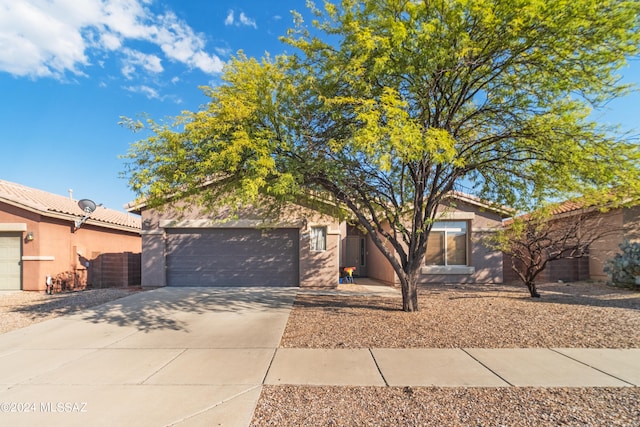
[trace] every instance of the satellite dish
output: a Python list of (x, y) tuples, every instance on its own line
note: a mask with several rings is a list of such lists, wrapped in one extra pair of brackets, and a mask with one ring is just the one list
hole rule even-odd
[(96, 203), (89, 199), (81, 199), (78, 203), (78, 205), (82, 211), (86, 213), (86, 214), (90, 214), (94, 212), (97, 207)]
[(95, 211), (97, 207), (96, 203), (91, 200), (87, 199), (81, 199), (77, 204), (84, 213), (83, 218), (74, 222), (76, 230), (82, 226), (87, 220), (91, 214)]

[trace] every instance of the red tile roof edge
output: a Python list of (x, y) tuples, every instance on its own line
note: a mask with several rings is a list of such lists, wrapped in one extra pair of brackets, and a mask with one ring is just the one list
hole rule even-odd
[[(55, 216), (58, 214), (67, 215), (73, 217), (68, 219), (79, 219), (83, 217), (84, 213), (78, 205), (78, 201), (69, 197), (55, 194), (0, 179), (0, 201), (30, 209), (38, 212), (45, 216)], [(141, 219), (137, 216), (107, 208), (99, 205), (94, 212), (89, 216), (89, 220), (92, 225), (109, 227), (116, 226), (137, 231), (141, 230)]]

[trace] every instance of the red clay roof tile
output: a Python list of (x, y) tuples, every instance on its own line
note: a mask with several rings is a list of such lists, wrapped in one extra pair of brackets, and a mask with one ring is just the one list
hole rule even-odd
[[(58, 195), (0, 179), (0, 201), (4, 201), (16, 205), (22, 206), (29, 209), (38, 211), (44, 215), (55, 213), (70, 215), (79, 219), (85, 214), (78, 205), (78, 201), (66, 196)], [(102, 223), (140, 230), (141, 228), (141, 222), (140, 217), (99, 206), (89, 217), (93, 223)]]

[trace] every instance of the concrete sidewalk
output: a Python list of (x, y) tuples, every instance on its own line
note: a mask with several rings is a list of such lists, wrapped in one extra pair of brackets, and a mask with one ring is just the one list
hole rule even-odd
[(493, 387), (621, 387), (640, 386), (640, 349), (550, 349), (540, 348), (518, 349), (299, 349), (279, 348), (265, 380), (265, 384), (382, 386)]
[(278, 348), (295, 296), (300, 289), (243, 289), (165, 288), (133, 295), (72, 316), (54, 319), (0, 335), (0, 425), (25, 426), (83, 426), (87, 425), (194, 426), (204, 425), (249, 426), (263, 384), (382, 386), (502, 387), (521, 386), (564, 387), (627, 387), (640, 385), (640, 349), (617, 350), (605, 349), (302, 349)]

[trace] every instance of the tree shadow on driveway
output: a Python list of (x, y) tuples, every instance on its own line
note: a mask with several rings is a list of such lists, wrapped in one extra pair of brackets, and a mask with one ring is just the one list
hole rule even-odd
[(280, 310), (290, 310), (297, 291), (285, 288), (159, 288), (88, 309), (80, 314), (82, 319), (94, 323), (108, 323), (124, 327), (133, 327), (141, 331), (165, 330), (188, 331), (189, 322), (193, 320), (194, 315), (211, 315), (219, 314), (235, 316), (242, 316), (246, 314), (268, 314)]

